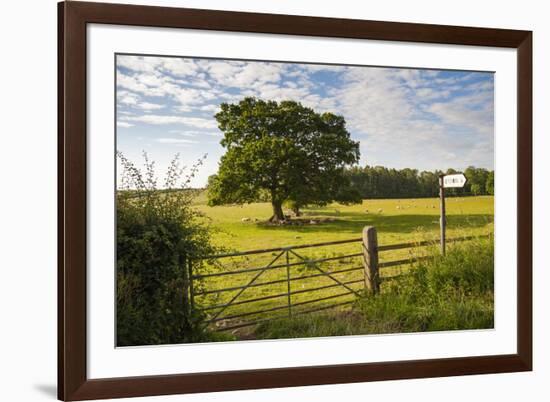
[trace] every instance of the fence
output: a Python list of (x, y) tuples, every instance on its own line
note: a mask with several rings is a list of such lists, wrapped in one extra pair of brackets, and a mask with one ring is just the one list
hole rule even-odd
[[(344, 240), (205, 256), (203, 260), (213, 261), (217, 268), (217, 272), (195, 274), (190, 263), (190, 300), (192, 308), (202, 311), (207, 317), (205, 325), (215, 326), (218, 331), (225, 331), (252, 326), (271, 320), (346, 306), (354, 302), (365, 290), (375, 294), (379, 292), (382, 281), (402, 275), (380, 276), (381, 269), (409, 264), (427, 257), (411, 257), (379, 262), (379, 254), (392, 250), (403, 250), (435, 244), (431, 241), (385, 245), (378, 245), (376, 229), (372, 227), (365, 227), (361, 238)], [(335, 255), (318, 258), (304, 256), (305, 251), (325, 248), (329, 247)], [(242, 267), (243, 261), (233, 262), (225, 266), (221, 261), (244, 257), (249, 264), (252, 260), (252, 267)], [(475, 236), (452, 238), (448, 242), (472, 240)], [(245, 298), (245, 292), (253, 288), (255, 294), (251, 297)], [(342, 245), (345, 249), (340, 252), (333, 251)], [(226, 286), (226, 282), (236, 282), (235, 286)], [(356, 247), (357, 251), (352, 253), (350, 247)], [(215, 286), (223, 283), (223, 287)]]

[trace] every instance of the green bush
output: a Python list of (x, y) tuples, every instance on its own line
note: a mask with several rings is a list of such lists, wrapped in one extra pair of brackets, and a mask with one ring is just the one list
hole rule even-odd
[(216, 340), (200, 323), (202, 317), (192, 309), (189, 300), (189, 277), (188, 262), (195, 256), (209, 254), (215, 251), (211, 243), (209, 230), (201, 217), (191, 206), (195, 192), (187, 187), (203, 160), (194, 165), (187, 176), (183, 177), (183, 170), (179, 168), (177, 156), (173, 161), (166, 176), (163, 190), (158, 189), (153, 162), (149, 162), (145, 153), (145, 174), (138, 169), (119, 152), (118, 157), (122, 168), (121, 185), (117, 192), (116, 206), (117, 216), (117, 346), (183, 343)]

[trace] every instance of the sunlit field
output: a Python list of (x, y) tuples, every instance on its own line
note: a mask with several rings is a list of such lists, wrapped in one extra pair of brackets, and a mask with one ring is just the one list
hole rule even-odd
[[(303, 219), (316, 222), (297, 226), (280, 226), (266, 225), (265, 221), (271, 216), (271, 205), (267, 203), (254, 203), (241, 206), (229, 206), (207, 207), (205, 193), (196, 198), (196, 207), (210, 219), (212, 226), (219, 231), (213, 234), (216, 244), (226, 248), (238, 251), (313, 243), (360, 237), (363, 226), (375, 226), (378, 231), (379, 244), (385, 244), (416, 240), (419, 229), (428, 234), (439, 236), (439, 198), (405, 199), (365, 200), (360, 204), (347, 206), (334, 204), (325, 207), (304, 209)], [(494, 196), (479, 196), (477, 197), (459, 197), (446, 199), (447, 220), (447, 237), (460, 234), (482, 234), (492, 231), (494, 211)]]
[[(271, 205), (267, 203), (256, 203), (240, 206), (208, 207), (204, 195), (196, 198), (196, 208), (202, 212), (213, 229), (214, 242), (228, 252), (240, 252), (259, 249), (268, 249), (351, 239), (360, 239), (364, 226), (373, 226), (377, 228), (379, 245), (428, 240), (437, 240), (439, 236), (439, 199), (403, 199), (365, 200), (359, 205), (346, 205), (334, 204), (324, 207), (304, 209), (301, 217), (292, 219), (300, 223), (275, 225), (266, 222), (271, 214)], [(446, 199), (447, 211), (447, 238), (488, 234), (493, 232), (494, 200), (492, 196), (450, 198)], [(330, 272), (362, 267), (362, 256), (346, 257), (361, 252), (361, 242), (301, 249), (295, 251), (305, 259), (333, 258), (316, 265), (325, 271)], [(240, 290), (215, 293), (218, 289), (245, 286), (258, 272), (254, 272), (206, 278), (199, 289), (211, 292), (196, 298), (196, 305), (203, 306), (222, 305), (230, 301)], [(217, 273), (286, 263), (286, 256), (277, 251), (262, 254), (216, 259), (206, 264), (200, 273)], [(249, 287), (236, 300), (249, 300), (287, 292), (286, 268), (279, 269), (267, 270), (256, 279), (255, 284), (276, 281), (281, 282), (265, 286)], [(330, 278), (321, 275), (313, 279), (292, 281), (292, 292), (299, 292), (292, 296), (292, 304), (299, 304), (312, 299), (334, 296), (342, 292), (343, 288), (338, 286), (311, 292), (299, 291), (335, 284)], [(245, 318), (252, 321), (256, 318), (252, 312), (284, 306), (288, 302), (285, 297), (262, 300), (254, 303), (235, 304), (224, 310), (223, 316), (251, 314)], [(365, 291), (364, 272), (358, 269), (351, 272), (339, 273), (335, 275), (342, 282), (351, 282), (350, 287), (359, 292)], [(381, 262), (406, 258), (426, 252), (426, 248), (415, 250), (407, 249), (380, 253)], [(293, 278), (314, 274), (318, 272), (315, 267), (306, 265), (292, 266), (288, 275)], [(381, 278), (387, 278), (405, 273), (411, 266), (402, 265), (381, 269)], [(315, 307), (353, 299), (353, 294), (343, 297), (314, 303)], [(232, 332), (238, 337), (242, 338), (259, 336), (250, 332), (255, 328), (244, 328)], [(218, 327), (238, 324), (242, 319), (215, 322)], [(290, 312), (281, 308), (270, 315), (283, 317)], [(291, 264), (301, 260), (292, 254), (288, 259)], [(382, 285), (382, 294), (389, 288), (389, 280)], [(310, 305), (294, 308), (294, 312), (306, 309)], [(429, 252), (438, 253), (437, 247), (432, 247)]]

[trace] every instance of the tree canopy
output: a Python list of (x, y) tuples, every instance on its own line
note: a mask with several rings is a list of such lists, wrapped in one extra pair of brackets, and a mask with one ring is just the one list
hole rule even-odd
[(331, 113), (318, 113), (296, 101), (266, 101), (254, 98), (246, 98), (236, 104), (221, 104), (221, 111), (214, 115), (224, 136), (220, 144), (227, 149), (220, 161), (218, 173), (210, 178), (208, 187), (209, 205), (218, 205), (234, 203), (240, 204), (268, 200), (273, 204), (273, 215), (270, 219), (276, 221), (284, 220), (282, 206), (285, 201), (293, 201), (298, 207), (309, 204), (323, 205), (335, 201), (355, 202), (360, 199), (358, 193), (354, 193), (348, 185), (349, 181), (344, 174), (345, 167), (359, 162), (359, 143), (352, 140), (346, 126), (344, 117)]

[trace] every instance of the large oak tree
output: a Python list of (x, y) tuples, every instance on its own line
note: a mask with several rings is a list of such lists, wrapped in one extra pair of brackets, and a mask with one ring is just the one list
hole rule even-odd
[(221, 144), (227, 149), (221, 159), (218, 173), (209, 179), (209, 205), (218, 205), (234, 203), (241, 204), (269, 199), (273, 208), (272, 222), (284, 220), (282, 206), (285, 201), (292, 201), (299, 205), (315, 204), (322, 205), (342, 198), (342, 201), (356, 201), (356, 197), (347, 189), (347, 180), (343, 173), (345, 167), (357, 163), (359, 159), (359, 143), (351, 140), (344, 117), (330, 113), (319, 113), (294, 101), (266, 101), (254, 98), (246, 98), (235, 104), (221, 104), (221, 111), (215, 115), (219, 128), (224, 134)]

